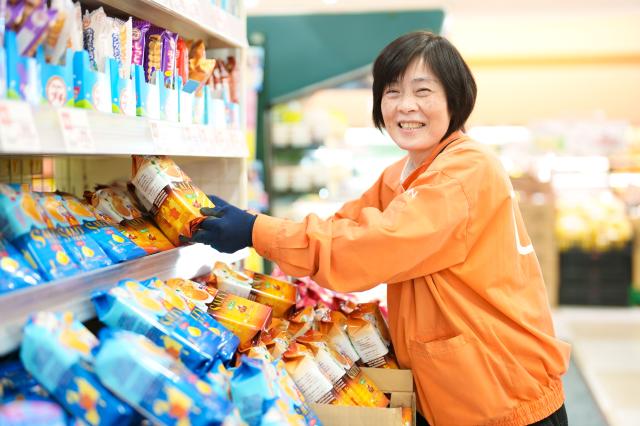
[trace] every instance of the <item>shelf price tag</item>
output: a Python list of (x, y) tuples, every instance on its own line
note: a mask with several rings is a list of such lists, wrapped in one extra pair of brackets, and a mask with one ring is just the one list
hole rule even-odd
[(159, 155), (165, 155), (175, 153), (177, 153), (184, 144), (183, 143), (184, 134), (182, 128), (179, 124), (160, 120), (149, 120), (150, 128), (153, 144), (156, 151), (154, 154)]
[(86, 111), (78, 108), (60, 108), (56, 110), (61, 128), (63, 139), (67, 152), (72, 153), (92, 153), (96, 151), (96, 146), (94, 141)]
[(36, 128), (31, 106), (25, 102), (19, 101), (12, 101), (2, 100), (0, 103), (0, 149), (4, 152), (38, 152), (42, 149), (38, 133)]

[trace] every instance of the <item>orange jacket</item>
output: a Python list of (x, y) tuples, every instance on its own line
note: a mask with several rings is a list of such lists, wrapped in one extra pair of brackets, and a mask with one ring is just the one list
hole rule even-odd
[(536, 422), (557, 411), (564, 401), (561, 377), (567, 368), (570, 346), (555, 338), (544, 284), (539, 265), (523, 223), (510, 181), (498, 159), (485, 147), (457, 132), (438, 145), (430, 157), (401, 184), (399, 180), (405, 160), (392, 164), (360, 199), (348, 203), (328, 221), (311, 214), (301, 223), (260, 215), (256, 220), (253, 233), (254, 248), (263, 256), (276, 262), (284, 272), (294, 276), (310, 276), (323, 286), (342, 292), (361, 291), (387, 282), (389, 324), (396, 355), (400, 365), (413, 371), (420, 411), (432, 425), (522, 425)]

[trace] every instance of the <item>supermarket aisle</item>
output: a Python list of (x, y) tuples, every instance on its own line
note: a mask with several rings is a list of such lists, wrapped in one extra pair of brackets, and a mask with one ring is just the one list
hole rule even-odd
[[(636, 426), (640, 424), (640, 393), (638, 389), (640, 382), (640, 308), (605, 308), (561, 307), (554, 314), (558, 334), (573, 344), (572, 367), (576, 366), (580, 369), (571, 368), (565, 379), (567, 387), (567, 407), (571, 424), (578, 425)], [(602, 413), (589, 402), (592, 394)], [(584, 379), (589, 389), (580, 384), (580, 373)]]

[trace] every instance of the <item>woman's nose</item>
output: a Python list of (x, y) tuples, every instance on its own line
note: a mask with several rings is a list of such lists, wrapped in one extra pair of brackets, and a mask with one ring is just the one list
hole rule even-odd
[(410, 112), (416, 110), (417, 106), (417, 104), (415, 98), (412, 94), (406, 94), (408, 95), (403, 95), (400, 100), (399, 106), (399, 110), (402, 112)]

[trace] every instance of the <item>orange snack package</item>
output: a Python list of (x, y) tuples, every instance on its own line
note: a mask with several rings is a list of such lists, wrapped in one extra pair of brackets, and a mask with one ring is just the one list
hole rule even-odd
[(275, 359), (279, 358), (288, 350), (290, 343), (294, 340), (288, 329), (289, 321), (273, 317), (269, 330), (261, 335), (261, 341), (265, 344), (271, 355)]
[(315, 317), (313, 307), (308, 306), (304, 308), (299, 310), (292, 315), (289, 319), (290, 324), (288, 329), (294, 339), (304, 334), (309, 330), (313, 328), (314, 322)]
[(332, 404), (336, 399), (333, 386), (331, 382), (322, 372), (320, 368), (313, 358), (313, 355), (309, 349), (302, 345), (294, 342), (290, 345), (289, 349), (283, 356), (284, 365), (286, 370), (292, 378), (308, 403)]
[(172, 243), (176, 246), (180, 244), (179, 235), (190, 238), (204, 218), (199, 209), (205, 207), (216, 207), (203, 192), (192, 184), (191, 179), (170, 159), (164, 156), (143, 156), (133, 155), (132, 180), (136, 195), (143, 206), (148, 209), (157, 224)]
[(254, 339), (259, 332), (266, 330), (271, 320), (271, 308), (238, 296), (221, 291), (212, 286), (207, 286), (187, 279), (174, 278), (166, 281), (167, 285), (179, 292), (200, 309), (207, 312), (239, 338), (241, 347), (246, 348), (251, 345)]
[(312, 330), (299, 337), (297, 343), (302, 344), (308, 348), (313, 355), (314, 359), (322, 372), (332, 383), (336, 397), (335, 405), (342, 405), (353, 406), (364, 405), (351, 396), (356, 396), (354, 392), (348, 388), (346, 371), (349, 367), (345, 365), (346, 361), (339, 362), (340, 355), (332, 351), (323, 340), (322, 335), (315, 331)]
[(269, 276), (246, 270), (244, 274), (239, 272), (235, 271), (225, 264), (217, 261), (211, 274), (203, 279), (208, 283), (215, 285), (216, 288), (257, 302), (271, 307), (273, 311), (273, 316), (279, 318), (284, 318), (295, 304), (297, 295), (297, 290), (296, 286), (288, 282), (279, 280)]
[(295, 304), (297, 299), (297, 287), (292, 283), (282, 280), (277, 279), (271, 276), (251, 271), (245, 269), (245, 273), (253, 280), (253, 287), (256, 294), (256, 301), (271, 306), (273, 310), (274, 317), (284, 318)]
[(84, 197), (88, 202), (97, 218), (115, 226), (118, 230), (148, 254), (151, 254), (171, 249), (175, 247), (167, 238), (150, 220), (145, 217), (141, 211), (134, 203), (124, 189), (113, 186), (111, 187), (100, 187), (94, 192), (85, 191)]
[[(371, 302), (358, 304), (356, 308), (349, 316), (350, 319), (360, 319), (369, 323), (374, 327), (382, 341), (387, 348), (391, 349), (391, 338), (386, 321), (383, 317), (377, 302)], [(384, 356), (384, 362), (380, 361), (364, 361), (368, 365), (383, 368), (398, 369), (397, 361), (390, 350), (389, 353)]]

